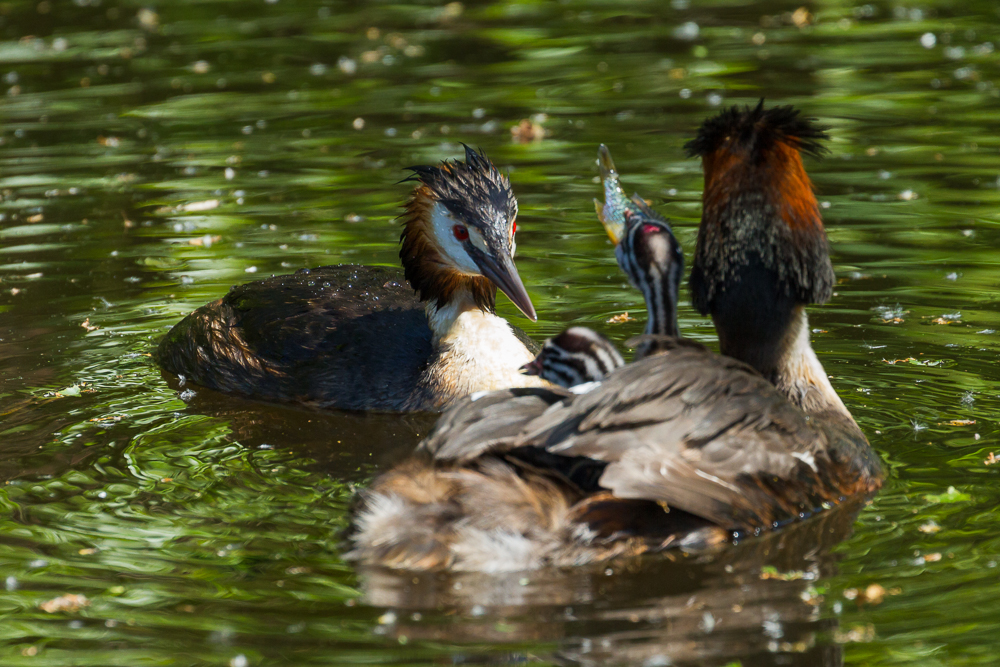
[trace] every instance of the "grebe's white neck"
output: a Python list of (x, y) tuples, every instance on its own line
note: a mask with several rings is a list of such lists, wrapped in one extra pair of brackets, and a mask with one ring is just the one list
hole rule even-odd
[(794, 403), (810, 414), (825, 412), (838, 413), (852, 419), (849, 412), (830, 382), (828, 376), (810, 344), (808, 318), (804, 308), (800, 306), (793, 315), (781, 345), (776, 367), (772, 372), (771, 378), (776, 387)]
[(426, 373), (429, 381), (443, 394), (450, 397), (443, 402), (478, 391), (489, 391), (513, 387), (538, 386), (549, 386), (547, 382), (536, 377), (522, 374), (519, 369), (535, 357), (515, 334), (510, 324), (505, 319), (479, 308), (470, 292), (459, 289), (446, 304), (439, 306), (436, 301), (429, 302), (425, 308), (432, 333), (435, 353)]

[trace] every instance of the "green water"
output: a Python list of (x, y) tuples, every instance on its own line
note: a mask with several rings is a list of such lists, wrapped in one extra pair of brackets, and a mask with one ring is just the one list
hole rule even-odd
[[(991, 665), (1000, 644), (1000, 467), (983, 464), (998, 443), (1000, 323), (996, 248), (1000, 243), (999, 14), (995, 2), (817, 2), (793, 17), (797, 2), (575, 0), (403, 5), (381, 2), (32, 0), (0, 3), (0, 546), (0, 664), (18, 666), (457, 664), (640, 665)], [(509, 173), (520, 202), (518, 265), (541, 319), (529, 324), (504, 300), (499, 310), (539, 339), (579, 322), (621, 341), (641, 330), (642, 300), (625, 284), (594, 213), (597, 144), (609, 144), (626, 186), (655, 201), (691, 255), (700, 211), (700, 165), (680, 148), (701, 120), (726, 105), (760, 98), (799, 105), (831, 128), (830, 157), (807, 163), (822, 202), (839, 282), (831, 303), (811, 310), (815, 349), (889, 470), (887, 488), (855, 517), (850, 508), (706, 559), (657, 557), (596, 568), (499, 577), (403, 577), (356, 571), (341, 560), (340, 536), (355, 487), (409, 451), (434, 421), (425, 417), (327, 415), (263, 406), (199, 390), (187, 398), (150, 363), (149, 352), (168, 326), (238, 282), (341, 261), (395, 265), (403, 167), (461, 155), (460, 141), (482, 147)], [(684, 300), (679, 318), (686, 334), (711, 342), (713, 331)], [(515, 142), (509, 128), (532, 116), (547, 134), (541, 141)], [(39, 606), (68, 594), (86, 596), (87, 606), (49, 613)], [(626, 309), (640, 321), (616, 325), (605, 321)]]

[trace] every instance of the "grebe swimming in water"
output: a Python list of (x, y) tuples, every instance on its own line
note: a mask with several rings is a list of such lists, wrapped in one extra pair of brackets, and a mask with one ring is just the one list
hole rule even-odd
[(538, 346), (494, 312), (497, 287), (531, 320), (537, 317), (514, 264), (517, 205), (508, 180), (484, 155), (466, 147), (466, 162), (446, 161), (437, 166), (413, 166), (415, 189), (404, 207), (400, 256), (404, 270), (350, 265), (328, 266), (238, 286), (221, 299), (205, 305), (177, 324), (160, 343), (154, 357), (163, 368), (201, 386), (263, 400), (300, 403), (323, 408), (395, 411), (435, 411), (474, 391), (545, 384), (537, 378), (521, 375), (518, 368), (531, 359)]
[[(790, 107), (762, 108), (734, 108), (704, 123), (688, 150), (702, 158), (705, 175), (702, 217), (691, 280), (695, 306), (715, 321), (723, 356), (676, 337), (659, 337), (656, 353), (607, 374), (594, 389), (576, 396), (565, 390), (515, 389), (465, 398), (445, 413), (414, 459), (377, 478), (358, 506), (351, 557), (364, 563), (403, 569), (494, 571), (577, 564), (678, 546), (700, 547), (779, 526), (881, 487), (882, 473), (878, 458), (831, 385), (809, 343), (805, 304), (828, 300), (834, 283), (825, 233), (800, 152), (819, 154), (824, 134)], [(645, 262), (672, 261), (670, 253), (649, 253)], [(667, 292), (653, 283), (646, 297)], [(649, 275), (669, 274), (667, 265)]]

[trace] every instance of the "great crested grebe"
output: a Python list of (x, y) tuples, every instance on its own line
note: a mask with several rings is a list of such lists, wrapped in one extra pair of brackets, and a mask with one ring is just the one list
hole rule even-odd
[[(377, 478), (360, 505), (350, 556), (362, 562), (403, 569), (498, 571), (583, 563), (677, 546), (699, 547), (770, 529), (881, 487), (881, 465), (861, 431), (833, 389), (809, 343), (804, 305), (828, 299), (832, 278), (825, 233), (799, 151), (818, 153), (823, 133), (789, 106), (765, 110), (762, 104), (753, 109), (735, 107), (706, 122), (687, 150), (702, 157), (705, 175), (702, 218), (692, 277), (696, 305), (714, 317), (724, 357), (678, 339), (663, 338), (659, 352), (610, 373), (591, 391), (578, 395), (541, 389), (501, 391), (462, 400), (444, 414), (414, 460)], [(504, 426), (493, 433), (481, 423), (490, 420)], [(670, 256), (647, 255), (647, 262)]]
[(297, 402), (323, 408), (395, 411), (436, 411), (470, 392), (546, 383), (519, 373), (519, 367), (530, 360), (537, 345), (494, 313), (498, 286), (529, 319), (537, 317), (514, 264), (517, 204), (508, 180), (485, 155), (466, 146), (466, 160), (411, 168), (417, 185), (404, 207), (400, 256), (404, 270), (350, 265), (327, 266), (234, 287), (227, 296), (202, 307), (174, 326), (157, 348), (155, 358), (165, 369), (201, 386), (263, 400)]
[(546, 340), (535, 359), (522, 367), (522, 372), (529, 375), (536, 375), (552, 383), (565, 388), (586, 387), (601, 380), (608, 374), (624, 365), (624, 361), (615, 347), (607, 338), (585, 327), (575, 326), (567, 329), (555, 336)]

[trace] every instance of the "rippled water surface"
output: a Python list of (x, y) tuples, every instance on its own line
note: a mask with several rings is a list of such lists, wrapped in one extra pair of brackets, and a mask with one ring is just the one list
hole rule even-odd
[[(999, 14), (993, 1), (796, 3), (577, 0), (403, 5), (379, 2), (31, 0), (0, 3), (0, 504), (0, 662), (4, 665), (174, 665), (516, 664), (583, 665), (995, 665), (1000, 633), (1000, 466), (986, 465), (998, 444), (1000, 317), (997, 312), (1000, 181)], [(726, 105), (760, 98), (799, 105), (831, 128), (830, 156), (808, 162), (822, 203), (839, 282), (835, 299), (810, 311), (816, 349), (840, 392), (888, 466), (890, 482), (869, 506), (842, 509), (765, 539), (749, 540), (711, 557), (657, 557), (594, 568), (498, 577), (399, 577), (356, 570), (342, 562), (340, 537), (355, 487), (413, 448), (433, 418), (321, 414), (264, 406), (199, 390), (191, 397), (151, 364), (149, 352), (168, 327), (233, 284), (305, 267), (344, 262), (395, 264), (403, 167), (461, 155), (460, 141), (482, 147), (510, 173), (520, 203), (518, 264), (541, 318), (529, 324), (505, 300), (499, 309), (539, 340), (576, 321), (623, 341), (641, 326), (605, 322), (625, 310), (643, 320), (641, 298), (627, 287), (593, 211), (598, 143), (610, 145), (627, 186), (655, 201), (691, 254), (700, 212), (700, 165), (680, 148), (701, 120)], [(712, 327), (685, 300), (680, 325), (692, 336), (712, 342)]]

